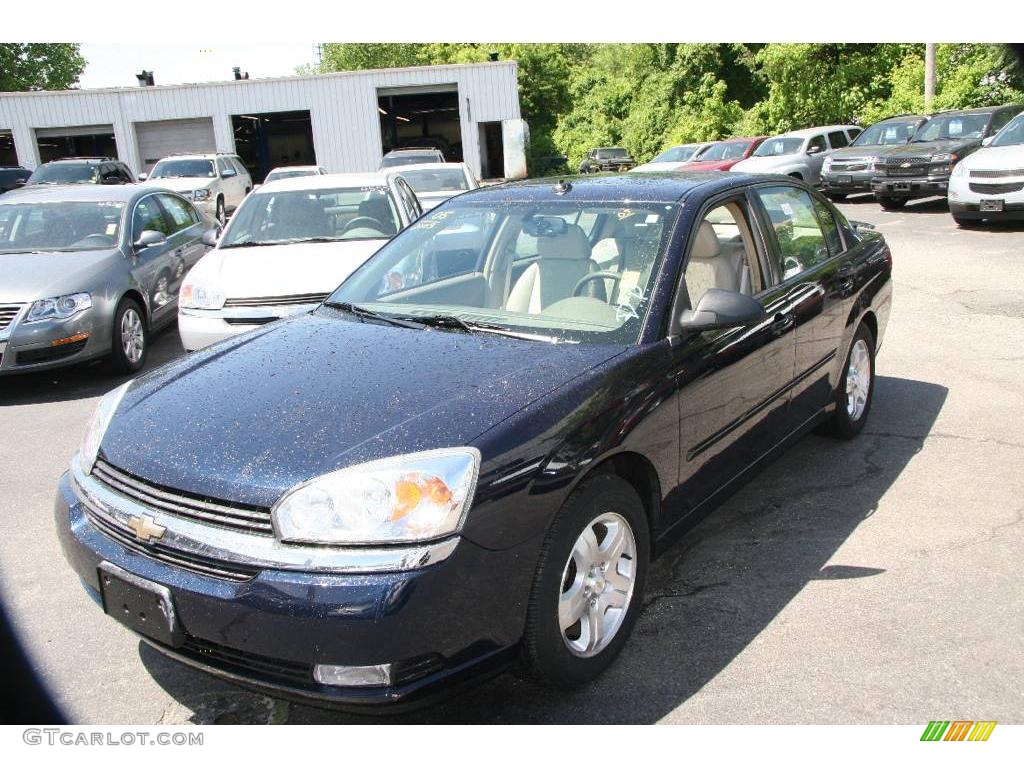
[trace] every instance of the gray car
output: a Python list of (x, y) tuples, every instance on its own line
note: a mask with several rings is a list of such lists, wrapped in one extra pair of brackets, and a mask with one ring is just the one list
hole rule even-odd
[(178, 290), (183, 277), (207, 250), (215, 235), (215, 222), (199, 214), (190, 202), (175, 193), (150, 187), (83, 185), (77, 186), (27, 187), (7, 193), (0, 200), (0, 356), (0, 375), (48, 369), (109, 356), (116, 371), (134, 373), (145, 365), (149, 334), (176, 319)]

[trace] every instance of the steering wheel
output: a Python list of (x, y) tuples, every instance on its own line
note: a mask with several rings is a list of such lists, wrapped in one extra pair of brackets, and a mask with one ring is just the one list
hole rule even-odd
[(576, 284), (573, 290), (573, 296), (576, 297), (580, 295), (581, 288), (591, 282), (597, 280), (611, 279), (617, 284), (622, 280), (622, 273), (614, 271), (596, 271), (588, 274), (581, 278)]
[(344, 227), (342, 231), (343, 234), (352, 229), (359, 228), (365, 228), (374, 229), (384, 233), (384, 226), (378, 219), (368, 216), (359, 216), (349, 221)]
[(97, 245), (104, 246), (112, 246), (115, 244), (113, 238), (101, 233), (93, 233), (81, 239), (72, 245), (79, 246)]

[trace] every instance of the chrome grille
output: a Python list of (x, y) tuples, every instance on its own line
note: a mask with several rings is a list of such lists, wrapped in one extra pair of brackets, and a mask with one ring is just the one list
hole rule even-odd
[(257, 297), (228, 298), (225, 302), (224, 307), (261, 307), (282, 306), (306, 304), (319, 304), (328, 297), (329, 293), (313, 293), (311, 294), (300, 294), (281, 296)]
[(269, 508), (231, 504), (156, 486), (126, 473), (101, 460), (97, 460), (92, 473), (94, 478), (112, 490), (145, 506), (201, 523), (210, 524), (250, 533), (271, 536), (273, 532)]
[(1024, 176), (1024, 168), (1020, 169), (990, 170), (971, 170), (969, 175), (973, 178), (1000, 178)]
[(841, 163), (833, 162), (831, 169), (832, 172), (844, 172), (863, 171), (868, 169), (868, 165), (863, 162)]
[(0, 304), (0, 331), (9, 326), (18, 315), (25, 305), (23, 304)]
[(1002, 194), (1018, 192), (1024, 190), (1024, 182), (1010, 183), (970, 183), (969, 187), (972, 192), (983, 194)]

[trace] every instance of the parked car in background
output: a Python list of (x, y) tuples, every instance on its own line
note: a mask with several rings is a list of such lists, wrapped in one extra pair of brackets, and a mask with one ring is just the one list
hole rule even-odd
[[(823, 196), (794, 179), (684, 172), (675, 176), (528, 181), (472, 190), (439, 206), (385, 245), (316, 308), (199, 355), (187, 355), (106, 395), (56, 493), (54, 513), (64, 555), (97, 605), (170, 658), (275, 694), (354, 705), (423, 704), (434, 691), (521, 658), (534, 675), (554, 686), (577, 687), (601, 675), (623, 648), (642, 609), (650, 561), (779, 448), (814, 427), (851, 439), (867, 424), (874, 392), (876, 356), (892, 306), (891, 253), (880, 233), (854, 228)], [(607, 234), (630, 242), (616, 270), (595, 271), (590, 243)], [(411, 264), (430, 265), (412, 285), (391, 282), (392, 274)]]
[(831, 125), (798, 130), (765, 139), (754, 151), (750, 157), (735, 164), (730, 170), (743, 173), (758, 173), (787, 175), (816, 186), (820, 183), (821, 168), (828, 152), (848, 146), (862, 130), (856, 125)]
[(714, 142), (705, 142), (674, 146), (660, 153), (650, 161), (632, 168), (632, 172), (669, 172), (681, 169), (685, 165), (698, 159), (702, 153), (714, 144)]
[(911, 140), (921, 125), (929, 118), (925, 115), (900, 115), (877, 122), (868, 127), (847, 147), (834, 150), (825, 158), (821, 173), (821, 186), (831, 199), (840, 200), (853, 193), (868, 193), (872, 192), (871, 181), (874, 175), (874, 167), (880, 153), (891, 147), (905, 145)]
[(712, 144), (697, 153), (694, 159), (685, 164), (684, 170), (691, 171), (727, 171), (740, 161), (750, 156), (767, 137), (763, 136), (756, 137), (739, 137), (726, 139)]
[(387, 152), (383, 157), (379, 169), (384, 170), (400, 166), (430, 163), (444, 163), (446, 159), (442, 151), (435, 148), (417, 148), (413, 149), (397, 149)]
[(613, 171), (621, 172), (630, 170), (636, 165), (635, 161), (627, 150), (621, 147), (604, 147), (589, 150), (580, 164), (579, 169), (580, 174)]
[(319, 166), (306, 165), (308, 166), (284, 166), (272, 169), (265, 178), (263, 183), (289, 178), (316, 175), (326, 175), (327, 171), (323, 168)]
[(175, 191), (194, 202), (201, 211), (210, 215), (222, 225), (226, 222), (228, 215), (234, 212), (253, 186), (250, 174), (237, 155), (220, 153), (174, 155), (158, 161), (148, 176), (140, 175), (148, 184)]
[(957, 163), (951, 174), (948, 191), (948, 204), (951, 214), (958, 225), (965, 226), (981, 221), (1024, 220), (1024, 113), (1020, 113), (1009, 122), (989, 141), (984, 142), (984, 146)]
[(0, 375), (47, 369), (109, 356), (118, 372), (136, 373), (144, 367), (150, 335), (176, 318), (177, 293), (183, 277), (207, 249), (201, 238), (215, 223), (202, 217), (190, 202), (173, 192), (149, 189), (139, 185), (104, 186), (87, 184), (53, 186), (40, 184), (9, 192), (0, 197), (0, 353)]
[(31, 171), (20, 166), (15, 166), (11, 167), (0, 167), (0, 194), (24, 186), (28, 179), (31, 175)]
[(448, 199), (465, 191), (478, 188), (479, 184), (472, 172), (465, 163), (431, 163), (426, 164), (403, 166), (397, 170), (414, 191), (423, 211), (429, 210)]
[(936, 114), (921, 126), (907, 145), (893, 148), (880, 154), (874, 167), (874, 174), (871, 184), (876, 200), (886, 209), (899, 209), (912, 199), (947, 195), (950, 175), (957, 163), (980, 147), (984, 139), (994, 135), (1024, 108), (1021, 104), (1004, 106), (951, 111)]
[(25, 185), (48, 184), (94, 184), (115, 185), (135, 183), (136, 180), (127, 164), (113, 158), (84, 157), (54, 160), (37, 166), (27, 181)]
[(350, 273), (421, 213), (415, 194), (397, 172), (365, 174), (332, 174), (290, 178), (262, 185), (247, 197), (211, 252), (206, 255), (185, 278), (180, 291), (178, 327), (184, 349), (192, 351), (258, 327), (276, 319), (315, 308)]

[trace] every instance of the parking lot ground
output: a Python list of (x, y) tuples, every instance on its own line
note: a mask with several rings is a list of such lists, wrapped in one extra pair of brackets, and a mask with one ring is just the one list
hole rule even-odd
[[(1024, 586), (1020, 572), (1024, 542), (1024, 226), (957, 230), (942, 202), (921, 201), (897, 212), (884, 212), (868, 197), (841, 204), (848, 217), (877, 224), (891, 244), (895, 263), (896, 302), (880, 355), (875, 403), (865, 433), (850, 443), (809, 436), (764, 470), (653, 565), (642, 616), (619, 661), (599, 680), (583, 690), (557, 693), (508, 672), (442, 704), (388, 722), (687, 723), (925, 723), (936, 718), (1024, 723)], [(276, 701), (171, 663), (108, 618), (89, 600), (60, 554), (50, 508), (57, 481), (75, 450), (98, 396), (119, 382), (92, 368), (0, 381), (0, 486), (5, 507), (0, 522), (0, 576), (3, 598), (39, 673), (69, 717), (80, 723), (281, 722), (373, 722), (380, 721)], [(174, 329), (157, 338), (151, 365), (182, 353)]]

